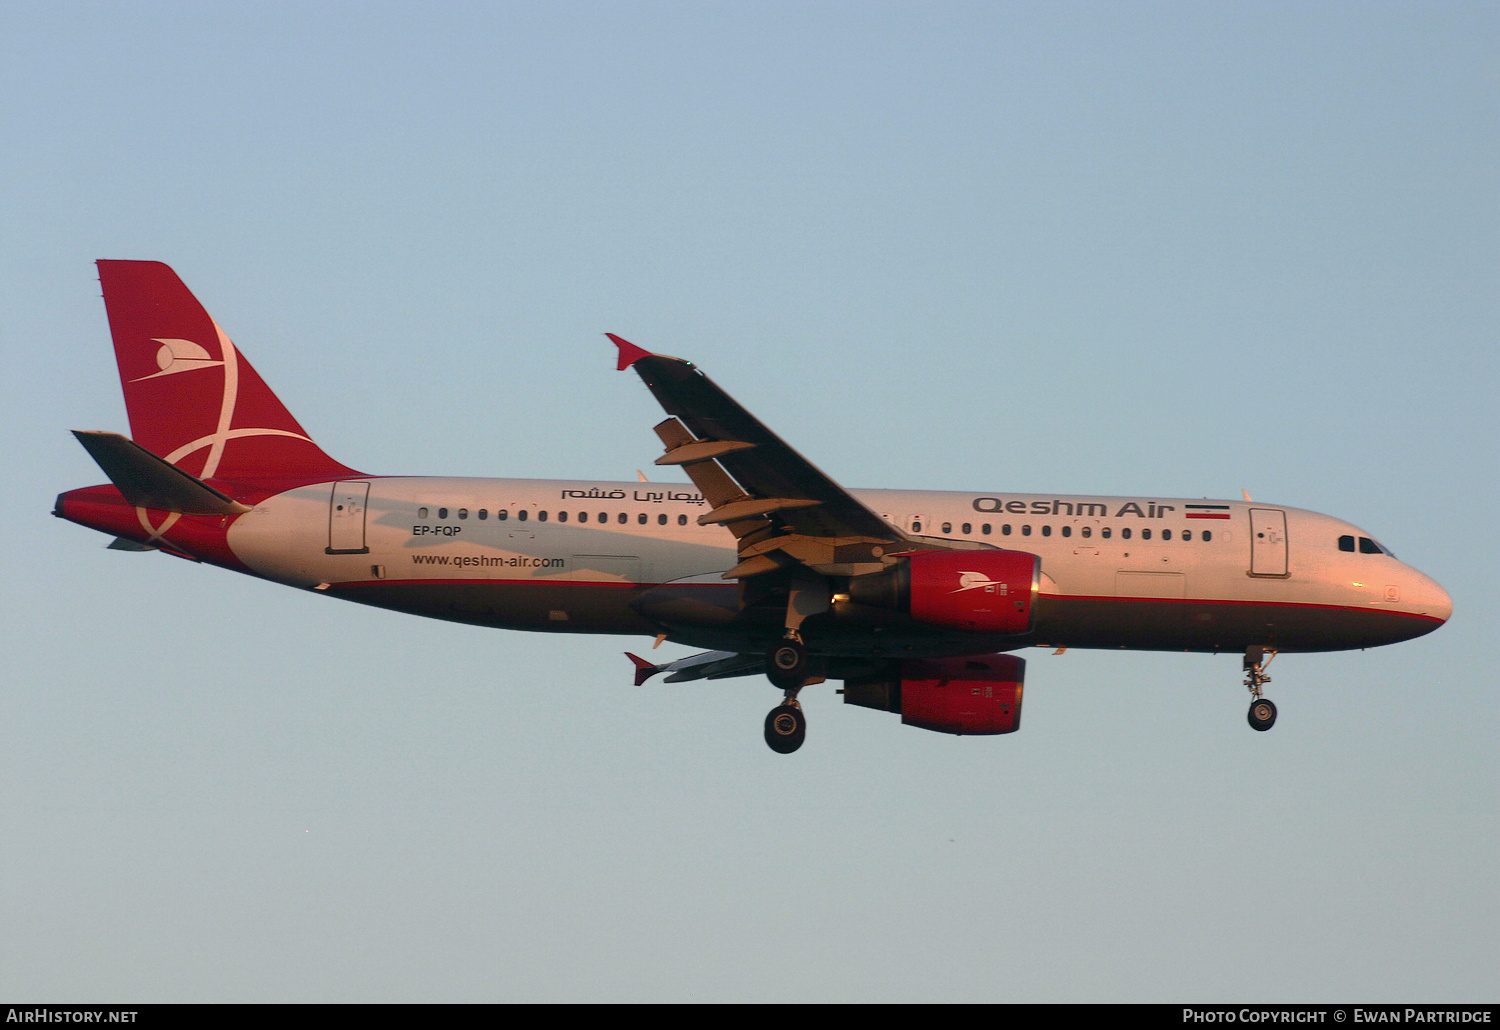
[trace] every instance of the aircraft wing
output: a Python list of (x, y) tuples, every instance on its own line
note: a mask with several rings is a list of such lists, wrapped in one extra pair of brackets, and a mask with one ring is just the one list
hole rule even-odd
[(667, 449), (657, 465), (681, 465), (713, 508), (698, 519), (700, 524), (724, 524), (738, 539), (740, 563), (723, 578), (740, 578), (800, 565), (828, 575), (854, 575), (883, 569), (882, 556), (917, 547), (942, 547), (946, 543), (909, 538), (864, 505), (765, 426), (689, 361), (649, 353), (613, 334), (607, 334), (620, 350), (619, 369), (634, 368), (670, 417), (655, 428)]
[(637, 687), (658, 673), (669, 673), (663, 682), (674, 683), (705, 679), (724, 679), (764, 672), (764, 655), (720, 651), (710, 651), (674, 661), (657, 665), (628, 652), (626, 654), (636, 666), (635, 681)]

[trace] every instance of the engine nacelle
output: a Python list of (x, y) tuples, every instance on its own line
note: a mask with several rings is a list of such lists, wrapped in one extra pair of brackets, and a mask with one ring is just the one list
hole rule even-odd
[(897, 564), (887, 571), (850, 579), (849, 595), (856, 602), (900, 611), (923, 623), (976, 632), (1019, 634), (1031, 629), (1035, 601), (1040, 585), (1040, 557), (1032, 553), (1010, 550), (922, 551), (899, 557)]
[(846, 680), (843, 694), (844, 702), (901, 714), (903, 724), (958, 735), (988, 735), (1010, 733), (1019, 728), (1025, 667), (1025, 660), (1008, 654), (903, 661), (886, 677)]

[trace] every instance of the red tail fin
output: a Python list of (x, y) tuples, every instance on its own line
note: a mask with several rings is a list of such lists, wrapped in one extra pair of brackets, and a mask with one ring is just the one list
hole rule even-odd
[(310, 438), (169, 266), (158, 262), (101, 260), (97, 262), (134, 442), (200, 479), (272, 476), (325, 476), (331, 479), (359, 474), (328, 457)]

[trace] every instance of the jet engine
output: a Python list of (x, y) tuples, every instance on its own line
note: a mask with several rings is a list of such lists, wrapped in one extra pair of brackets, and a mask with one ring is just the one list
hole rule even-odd
[(1019, 728), (1025, 667), (1025, 660), (1006, 653), (971, 657), (900, 661), (884, 676), (846, 680), (843, 695), (845, 703), (901, 714), (903, 724), (956, 735), (993, 735), (1013, 732)]
[(899, 556), (896, 565), (882, 572), (856, 577), (849, 581), (849, 598), (858, 603), (899, 611), (923, 623), (976, 632), (1015, 634), (1027, 632), (1032, 626), (1034, 603), (1040, 583), (1040, 557), (1026, 551), (999, 550), (925, 551)]

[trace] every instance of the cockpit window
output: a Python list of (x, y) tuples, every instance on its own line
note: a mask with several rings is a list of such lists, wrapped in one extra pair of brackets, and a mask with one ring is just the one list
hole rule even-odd
[(1338, 546), (1341, 551), (1350, 552), (1357, 552), (1363, 554), (1382, 554), (1395, 558), (1394, 554), (1386, 547), (1373, 539), (1363, 536), (1343, 535), (1338, 538)]

